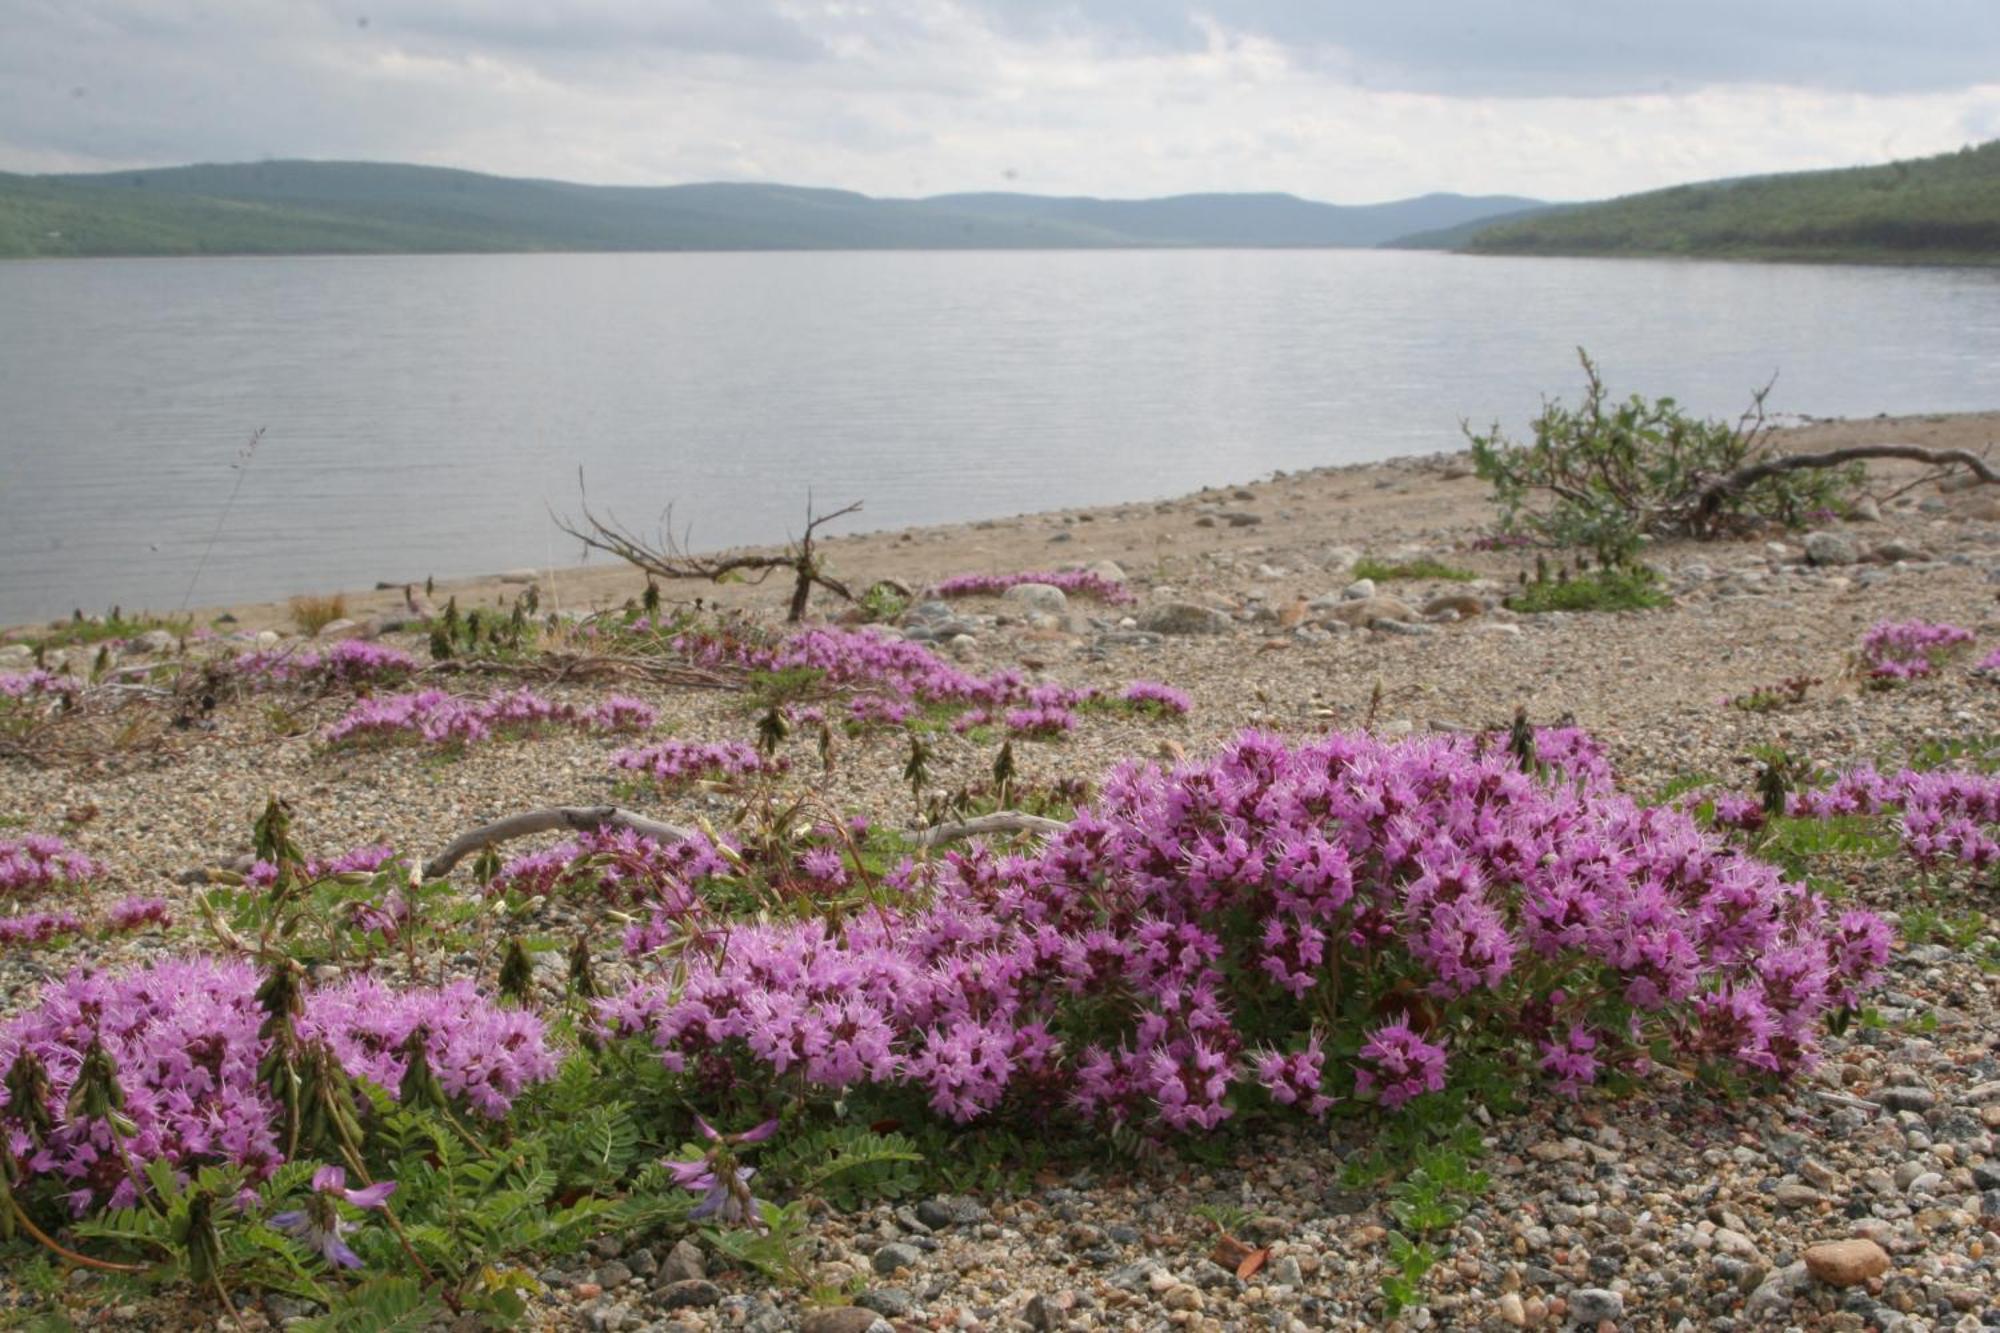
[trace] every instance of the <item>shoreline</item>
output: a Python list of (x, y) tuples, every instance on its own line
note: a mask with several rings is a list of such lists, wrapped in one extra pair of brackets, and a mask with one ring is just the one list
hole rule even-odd
[[(1386, 557), (1448, 550), (1457, 562), (1487, 576), (1510, 575), (1523, 564), (1519, 555), (1465, 550), (1470, 530), (1492, 520), (1487, 487), (1472, 475), (1468, 455), (1462, 450), (1274, 473), (1257, 480), (1211, 485), (1183, 495), (828, 536), (819, 540), (831, 569), (859, 592), (878, 579), (899, 579), (920, 592), (923, 585), (961, 572), (1006, 573), (1114, 560), (1135, 574), (1156, 563), (1172, 569), (1242, 547), (1288, 544), (1304, 526), (1327, 528), (1326, 541)], [(643, 590), (643, 575), (600, 554), (588, 561), (547, 568), (527, 567), (438, 580), (429, 600), (439, 607), (452, 596), (467, 608), (507, 604), (532, 583), (546, 610), (598, 610), (621, 604)], [(1980, 412), (1814, 420), (1781, 431), (1780, 445), (1802, 449), (1894, 441), (1981, 450), (2000, 442), (2000, 409)], [(198, 628), (232, 615), (229, 632), (290, 631), (292, 599), (344, 597), (350, 620), (397, 619), (406, 611), (401, 584), (364, 588), (306, 588), (279, 599), (205, 603), (186, 612)], [(697, 580), (662, 584), (663, 597), (747, 610), (781, 603), (773, 583), (720, 585)], [(0, 625), (0, 644), (47, 634), (59, 620)], [(814, 615), (830, 617), (843, 605), (824, 592), (814, 594)], [(752, 545), (703, 553), (775, 551), (782, 547)], [(1877, 463), (1878, 475), (1891, 476), (1894, 468)]]
[[(1009, 743), (1022, 783), (1097, 782), (1124, 761), (1205, 755), (1249, 729), (1294, 743), (1339, 730), (1413, 742), (1504, 728), (1518, 707), (1540, 726), (1574, 719), (1604, 746), (1622, 794), (1645, 806), (1695, 786), (1745, 792), (1767, 746), (1829, 766), (1892, 765), (1928, 746), (2000, 743), (2000, 686), (1957, 661), (1900, 689), (1869, 690), (1851, 675), (1851, 654), (1870, 624), (1918, 617), (1964, 624), (1983, 653), (2000, 644), (2000, 489), (1919, 491), (1884, 500), (1880, 521), (1830, 523), (1855, 562), (1806, 561), (1800, 536), (1653, 547), (1672, 605), (1640, 613), (1517, 615), (1496, 604), (1532, 556), (1464, 549), (1492, 514), (1485, 486), (1451, 455), (1318, 470), (1178, 498), (829, 540), (836, 569), (917, 579), (1117, 559), (1139, 601), (1111, 609), (1079, 598), (1050, 624), (1004, 597), (954, 601), (951, 631), (911, 628), (967, 671), (1104, 691), (1154, 679), (1190, 696), (1184, 718), (1089, 713), (1071, 734)], [(1730, 1097), (1662, 1072), (1635, 1095), (1533, 1096), (1481, 1125), (1486, 1187), (1447, 1236), (1452, 1251), (1421, 1292), (1431, 1327), (1565, 1327), (1573, 1310), (1617, 1310), (1620, 1329), (1742, 1326), (1779, 1314), (1802, 1329), (1858, 1328), (1857, 1299), (1880, 1327), (1961, 1327), (1877, 1318), (1878, 1310), (1983, 1310), (2000, 1275), (1974, 1173), (2000, 1170), (2000, 984), (1994, 983), (1990, 875), (1941, 885), (1897, 863), (1849, 859), (1824, 866), (1843, 901), (1903, 914), (1911, 936), (1868, 1021), (1827, 1039), (1827, 1064), (1783, 1089)], [(1374, 1140), (1284, 1124), (1224, 1161), (1151, 1160), (980, 1191), (978, 1225), (912, 1223), (928, 1202), (883, 1203), (815, 1219), (814, 1281), (857, 1292), (864, 1311), (822, 1310), (734, 1263), (696, 1280), (664, 1239), (542, 1259), (528, 1327), (858, 1330), (891, 1307), (903, 1328), (1376, 1328), (1397, 1202), (1379, 1183), (1350, 1184), (1346, 1171)], [(0, 1011), (13, 1012), (69, 967), (128, 964), (206, 940), (192, 901), (199, 870), (246, 854), (254, 815), (274, 793), (292, 803), (294, 837), (313, 855), (384, 844), (426, 858), (460, 833), (521, 810), (625, 802), (612, 752), (626, 740), (567, 728), (445, 754), (415, 745), (338, 748), (323, 739), (357, 696), (346, 688), (227, 695), (196, 725), (100, 742), (102, 762), (0, 763), (0, 811), (21, 829), (58, 832), (105, 871), (61, 904), (96, 917), (123, 894), (159, 894), (178, 924), (155, 932), (86, 935), (54, 952), (0, 949)], [(915, 822), (902, 730), (839, 736), (834, 766), (800, 727), (786, 741), (782, 799), (900, 830)], [(659, 709), (658, 736), (739, 743), (755, 729), (757, 704), (736, 691), (550, 674), (536, 688), (577, 708), (628, 688)], [(1396, 580), (1383, 591), (1410, 604), (1471, 593), (1465, 611), (1361, 628), (1335, 622), (1362, 552), (1387, 560), (1424, 553), (1476, 572), (1475, 581)], [(1788, 438), (1822, 446), (1860, 437), (1980, 445), (2000, 435), (2000, 412), (1814, 424)], [(1847, 1235), (1881, 1240), (1890, 1285), (1842, 1291), (1806, 1275), (1808, 1248)], [(985, 780), (1001, 738), (941, 730), (931, 737), (930, 782), (938, 792)], [(80, 1282), (65, 1297), (93, 1327), (182, 1327), (156, 1297), (114, 1308), (103, 1290)], [(1218, 1205), (1244, 1211), (1243, 1235), (1270, 1246), (1268, 1275), (1252, 1282), (1213, 1262)], [(580, 901), (547, 904), (534, 925), (562, 938), (594, 921), (601, 976), (627, 977), (616, 933)], [(725, 826), (739, 802), (727, 793), (685, 789), (640, 797), (648, 817)], [(640, 582), (623, 567), (556, 573), (562, 596), (622, 601)], [(1121, 617), (1185, 603), (1202, 610), (1208, 633), (1131, 632)], [(698, 585), (662, 589), (779, 616), (781, 589)], [(1724, 702), (1799, 676), (1814, 678), (1802, 698), (1767, 710)], [(1982, 939), (1917, 935), (1919, 907), (1941, 921), (1987, 912)], [(498, 577), (439, 586), (468, 606), (521, 591)], [(917, 1238), (910, 1278), (876, 1257), (896, 1238)], [(469, 694), (509, 682), (430, 678)], [(1872, 472), (1879, 493), (1910, 464)], [(389, 637), (421, 657), (420, 635)]]

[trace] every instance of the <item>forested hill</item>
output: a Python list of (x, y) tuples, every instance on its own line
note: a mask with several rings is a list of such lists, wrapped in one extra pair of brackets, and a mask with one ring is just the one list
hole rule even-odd
[(1953, 153), (1871, 167), (1762, 176), (1687, 185), (1595, 203), (1551, 209), (1523, 219), (1499, 221), (1459, 240), (1459, 248), (1472, 254), (1703, 256), (1754, 259), (1974, 264), (2000, 264), (2000, 140)]
[(1532, 200), (1435, 194), (1386, 204), (1340, 207), (1281, 194), (1211, 194), (1133, 201), (995, 194), (888, 200), (844, 191), (752, 183), (608, 188), (397, 164), (282, 161), (71, 176), (0, 175), (0, 256), (549, 251), (1131, 247), (1140, 246), (1287, 247), (1374, 246), (1406, 233), (1448, 227), (1517, 210)]

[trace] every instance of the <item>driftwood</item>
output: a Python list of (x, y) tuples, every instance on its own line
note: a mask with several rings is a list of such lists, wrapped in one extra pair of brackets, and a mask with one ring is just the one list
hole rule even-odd
[(1003, 811), (957, 822), (941, 824), (905, 835), (917, 847), (931, 847), (947, 842), (989, 834), (1026, 832), (1053, 836), (1066, 831), (1069, 826), (1062, 821), (1016, 811)]
[(795, 581), (788, 609), (788, 622), (796, 623), (804, 619), (812, 589), (817, 585), (852, 603), (855, 592), (825, 572), (813, 547), (819, 526), (861, 510), (860, 501), (826, 514), (816, 516), (809, 496), (803, 535), (776, 554), (758, 553), (712, 556), (693, 555), (687, 550), (686, 538), (673, 535), (671, 507), (667, 512), (658, 543), (649, 542), (608, 514), (600, 519), (582, 498), (580, 521), (555, 516), (557, 528), (582, 542), (585, 547), (614, 555), (650, 577), (672, 580), (695, 579), (718, 583), (738, 577), (760, 584), (776, 570), (790, 571)]
[(1697, 493), (1692, 506), (1695, 530), (1701, 530), (1725, 501), (1772, 477), (1795, 471), (1836, 467), (1853, 462), (1880, 460), (1914, 461), (1945, 470), (1958, 465), (1967, 468), (1981, 484), (2000, 484), (2000, 475), (1980, 456), (1966, 449), (1934, 449), (1920, 446), (1894, 443), (1856, 446), (1815, 453), (1791, 454), (1767, 458), (1739, 469), (1708, 484)]
[(655, 820), (617, 806), (555, 807), (522, 812), (485, 824), (458, 837), (421, 868), (426, 881), (441, 878), (467, 857), (497, 843), (548, 831), (593, 832), (607, 827), (621, 828), (664, 841), (681, 841), (695, 836), (695, 830)]

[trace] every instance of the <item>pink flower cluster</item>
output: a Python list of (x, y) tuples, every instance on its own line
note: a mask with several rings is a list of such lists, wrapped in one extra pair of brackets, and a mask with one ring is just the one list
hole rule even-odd
[(653, 745), (618, 752), (611, 761), (614, 767), (648, 776), (664, 786), (681, 785), (704, 779), (751, 776), (782, 771), (785, 765), (782, 759), (767, 760), (751, 745), (738, 741), (704, 742), (670, 739)]
[(702, 902), (693, 887), (704, 879), (731, 874), (732, 864), (713, 843), (701, 838), (665, 844), (627, 829), (604, 829), (509, 861), (488, 887), (488, 893), (511, 892), (532, 896), (549, 896), (591, 891), (620, 902), (649, 905), (679, 917), (699, 913)]
[(325, 732), (324, 739), (330, 744), (367, 739), (391, 741), (412, 738), (436, 745), (469, 745), (487, 740), (498, 734), (526, 734), (551, 725), (575, 726), (602, 732), (625, 732), (647, 729), (657, 718), (657, 711), (642, 701), (616, 695), (585, 711), (551, 701), (525, 687), (495, 693), (482, 702), (460, 698), (436, 689), (361, 699)]
[(928, 588), (928, 595), (943, 599), (974, 595), (993, 595), (1023, 584), (1043, 584), (1055, 587), (1071, 595), (1094, 597), (1112, 606), (1136, 601), (1134, 594), (1122, 583), (1085, 570), (1059, 571), (1032, 571), (1009, 574), (962, 574), (947, 579)]
[(657, 724), (659, 713), (653, 705), (629, 696), (613, 695), (581, 713), (581, 722), (592, 730), (607, 733), (635, 733), (649, 731)]
[(1866, 765), (1839, 775), (1831, 785), (1792, 793), (1787, 802), (1787, 815), (1817, 818), (1892, 813), (1904, 852), (1928, 870), (1950, 861), (1979, 870), (2000, 864), (2000, 842), (1993, 831), (2000, 822), (2000, 775), (1950, 770), (1902, 771), (1888, 777)]
[(1141, 680), (1129, 683), (1119, 696), (1122, 701), (1135, 709), (1179, 716), (1187, 715), (1192, 710), (1192, 699), (1185, 691), (1159, 682)]
[(113, 905), (107, 913), (106, 922), (109, 929), (116, 932), (135, 932), (151, 924), (164, 928), (171, 925), (172, 918), (169, 906), (165, 900), (155, 897), (129, 897)]
[(1880, 681), (1910, 680), (1930, 675), (1941, 658), (1952, 649), (1973, 640), (1972, 632), (1956, 625), (1911, 620), (1903, 622), (1880, 622), (1869, 629), (1863, 637), (1860, 652), (1861, 661), (1871, 677)]
[(233, 663), (236, 671), (264, 688), (297, 683), (355, 686), (403, 679), (420, 668), (420, 663), (412, 654), (390, 645), (359, 639), (345, 639), (323, 650), (303, 649), (263, 649), (240, 654)]
[[(969, 1121), (1006, 1103), (1065, 1104), (1084, 1118), (1141, 1119), (1175, 1131), (1210, 1127), (1232, 1114), (1238, 1088), (1260, 1086), (1273, 1102), (1320, 1112), (1342, 1086), (1395, 1107), (1442, 1084), (1447, 1040), (1519, 1048), (1571, 1091), (1608, 1068), (1642, 1069), (1656, 1040), (1689, 1057), (1780, 1075), (1812, 1065), (1823, 1020), (1875, 978), (1891, 947), (1887, 925), (1864, 911), (1840, 912), (1803, 886), (1707, 833), (1683, 810), (1642, 807), (1612, 790), (1588, 737), (1542, 733), (1543, 778), (1523, 773), (1504, 750), (1460, 736), (1400, 741), (1337, 734), (1303, 746), (1248, 732), (1212, 761), (1171, 769), (1124, 765), (1063, 833), (1032, 854), (1000, 856), (978, 847), (893, 871), (883, 884), (908, 894), (903, 905), (852, 916), (836, 930), (820, 917), (702, 930), (692, 913), (662, 909), (645, 940), (682, 939), (676, 983), (646, 982), (599, 1005), (606, 1032), (648, 1035), (669, 1068), (693, 1080), (797, 1078), (830, 1092), (872, 1083), (915, 1087), (945, 1116)], [(1361, 1052), (1345, 1069), (1326, 1069), (1327, 1034), (1311, 1023), (1366, 977), (1399, 977), (1428, 1014), (1349, 1036)]]
[(0, 917), (0, 945), (15, 946), (29, 946), (47, 943), (59, 936), (81, 933), (82, 922), (74, 912), (64, 910), (56, 912), (39, 911)]
[(90, 858), (69, 848), (60, 837), (30, 834), (18, 840), (0, 840), (0, 894), (26, 896), (57, 888), (76, 888), (97, 876), (101, 870)]
[[(41, 1062), (54, 1095), (46, 1109), (55, 1126), (38, 1144), (29, 1137), (21, 1112), (0, 1098), (0, 1134), (28, 1175), (60, 1178), (77, 1212), (104, 1202), (125, 1207), (136, 1199), (119, 1140), (104, 1121), (68, 1112), (65, 1105), (91, 1044), (100, 1042), (115, 1064), (130, 1130), (121, 1143), (139, 1165), (160, 1159), (185, 1172), (203, 1163), (233, 1162), (260, 1178), (281, 1163), (277, 1110), (256, 1074), (269, 1043), (257, 1035), (266, 1017), (256, 1001), (259, 974), (243, 961), (171, 959), (120, 974), (80, 971), (45, 987), (34, 1007), (0, 1025), (0, 1071), (26, 1054)], [(370, 1079), (394, 1097), (405, 1071), (400, 1049), (421, 1028), (432, 1068), (445, 1090), (482, 1115), (500, 1117), (526, 1085), (552, 1077), (556, 1065), (538, 1017), (491, 1004), (466, 983), (396, 992), (366, 976), (307, 993), (298, 1031), (305, 1041), (325, 1040), (349, 1074)]]
[(29, 671), (0, 673), (0, 698), (17, 700), (35, 696), (75, 697), (80, 688), (79, 682), (71, 675), (52, 673), (39, 667)]
[(1044, 738), (1055, 738), (1074, 730), (1078, 720), (1072, 709), (1096, 696), (1096, 690), (1077, 689), (1057, 684), (1044, 684), (1028, 689), (1024, 707), (1007, 710), (1003, 719), (1009, 731), (1019, 735)]

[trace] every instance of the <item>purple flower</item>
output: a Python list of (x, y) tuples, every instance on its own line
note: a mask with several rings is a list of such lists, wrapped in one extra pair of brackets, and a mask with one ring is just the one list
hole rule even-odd
[(339, 1203), (360, 1210), (382, 1210), (397, 1187), (396, 1182), (383, 1181), (361, 1189), (347, 1189), (344, 1169), (338, 1166), (321, 1166), (312, 1177), (312, 1194), (305, 1208), (278, 1213), (271, 1218), (272, 1226), (301, 1240), (309, 1248), (317, 1250), (328, 1263), (345, 1268), (360, 1268), (361, 1260), (345, 1242), (344, 1235), (356, 1229), (356, 1224), (341, 1216)]

